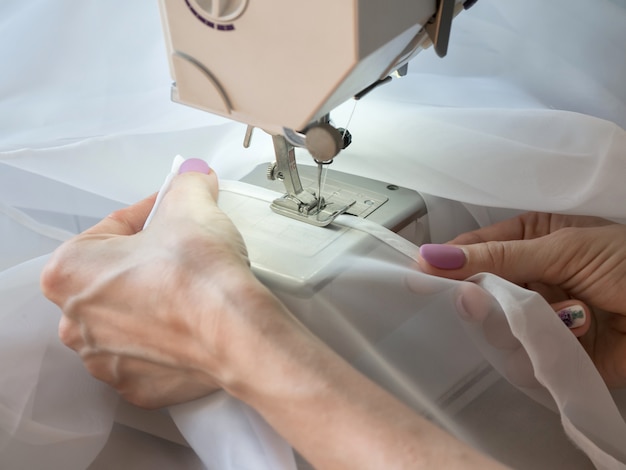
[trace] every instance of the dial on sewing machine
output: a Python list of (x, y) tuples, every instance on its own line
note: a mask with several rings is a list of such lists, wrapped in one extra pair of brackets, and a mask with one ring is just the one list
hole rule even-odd
[[(406, 64), (420, 50), (433, 44), (438, 56), (446, 55), (452, 19), (461, 9), (470, 7), (474, 0), (264, 0), (160, 0), (171, 73), (175, 81), (172, 90), (173, 100), (248, 124), (245, 144), (249, 143), (253, 127), (258, 127), (272, 135), (277, 160), (268, 171), (268, 178), (283, 182), (286, 194), (272, 203), (275, 212), (319, 226), (327, 225), (338, 215), (366, 202), (370, 205), (367, 217), (390, 200), (388, 193), (372, 199), (369, 179), (360, 181), (371, 193), (363, 196), (361, 191), (344, 191), (325, 198), (321, 194), (321, 165), (329, 163), (351, 140), (348, 131), (332, 127), (329, 115), (331, 110), (351, 97), (359, 99), (377, 86), (389, 80), (392, 73), (406, 74)], [(303, 187), (294, 155), (296, 146), (307, 149), (319, 167), (317, 176), (309, 187)], [(276, 187), (253, 175), (249, 180), (272, 188)], [(335, 186), (342, 186), (340, 177)]]

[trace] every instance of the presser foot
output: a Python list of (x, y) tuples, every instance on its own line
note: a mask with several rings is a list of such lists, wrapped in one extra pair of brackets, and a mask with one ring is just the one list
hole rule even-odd
[(330, 224), (337, 216), (347, 212), (356, 202), (352, 201), (345, 203), (337, 203), (331, 202), (327, 203), (323, 198), (317, 199), (311, 204), (305, 204), (291, 196), (286, 195), (273, 201), (270, 207), (275, 212), (281, 215), (317, 226), (324, 227)]
[[(425, 202), (417, 192), (392, 184), (360, 177), (329, 169), (324, 185), (326, 212), (339, 214), (344, 213), (370, 220), (396, 232), (408, 227), (416, 220), (425, 216), (427, 212)], [(299, 169), (302, 178), (304, 197), (286, 200), (293, 197), (286, 195), (275, 200), (272, 208), (279, 213), (286, 205), (295, 204), (296, 209), (284, 215), (311, 223), (316, 218), (298, 215), (297, 202), (309, 197), (316, 201), (318, 190), (318, 168), (302, 164)], [(260, 164), (241, 181), (278, 192), (284, 192), (284, 186), (279, 179), (273, 180), (267, 179), (267, 164)], [(319, 220), (328, 220), (323, 213)], [(309, 208), (314, 208), (316, 204), (307, 204)]]

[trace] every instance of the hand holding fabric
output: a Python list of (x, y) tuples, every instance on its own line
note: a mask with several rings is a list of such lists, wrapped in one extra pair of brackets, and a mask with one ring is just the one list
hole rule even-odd
[[(237, 349), (225, 346), (246, 334), (246, 312), (262, 310), (262, 304), (273, 299), (256, 280), (250, 271), (245, 245), (238, 231), (216, 205), (218, 187), (216, 175), (194, 172), (177, 176), (158, 209), (150, 226), (142, 231), (143, 224), (154, 203), (154, 196), (112, 214), (92, 228), (74, 238), (57, 250), (43, 272), (41, 282), (43, 291), (47, 297), (61, 307), (64, 313), (59, 329), (61, 340), (80, 354), (88, 370), (96, 377), (111, 385), (130, 402), (149, 408), (159, 407), (200, 397), (222, 386), (227, 364), (226, 353)], [(239, 308), (244, 302), (256, 308)], [(237, 322), (237, 334), (232, 333)], [(212, 374), (207, 375), (207, 363)]]
[[(446, 245), (424, 245), (420, 252), (420, 266), (427, 273), (455, 279), (464, 279), (481, 272), (490, 272), (541, 293), (572, 330), (591, 357), (608, 385), (614, 387), (626, 387), (626, 284), (626, 227), (603, 219), (536, 213), (527, 213), (513, 219), (461, 235)], [(470, 314), (481, 316), (481, 312), (473, 310)], [(580, 320), (583, 311), (585, 320)]]

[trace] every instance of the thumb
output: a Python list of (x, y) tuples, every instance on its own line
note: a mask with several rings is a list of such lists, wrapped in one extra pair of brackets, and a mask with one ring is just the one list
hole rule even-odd
[[(204, 185), (204, 190), (208, 191), (214, 201), (217, 201), (219, 189), (217, 177), (215, 173), (203, 159), (191, 158), (184, 161), (179, 168), (179, 175), (188, 174), (201, 174), (207, 176), (195, 176), (197, 184)], [(177, 177), (176, 181), (177, 183), (182, 179)]]
[(561, 274), (556, 268), (559, 261), (559, 255), (564, 246), (558, 246), (553, 236), (549, 235), (544, 237), (530, 240), (494, 241), (469, 245), (449, 245), (427, 244), (421, 246), (418, 261), (423, 271), (429, 274), (460, 280), (465, 279), (477, 273), (486, 272), (493, 273), (514, 283), (543, 282), (554, 284), (558, 284), (560, 279), (554, 279)]
[(217, 175), (202, 159), (187, 159), (180, 167), (178, 175), (173, 178), (167, 189), (162, 189), (155, 205), (154, 211), (154, 220), (167, 219), (174, 217), (181, 217), (196, 221), (204, 220), (216, 205), (219, 191)]
[(180, 167), (177, 177), (173, 179), (170, 187), (168, 193), (186, 192), (191, 193), (197, 192), (208, 198), (214, 202), (218, 199), (219, 190), (218, 179), (216, 174), (203, 159), (192, 158), (184, 161)]

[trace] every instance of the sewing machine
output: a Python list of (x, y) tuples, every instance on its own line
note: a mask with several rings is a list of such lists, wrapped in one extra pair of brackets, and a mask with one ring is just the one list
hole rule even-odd
[[(396, 344), (396, 336), (414, 335), (417, 344), (436, 358), (445, 358), (450, 347), (463, 352), (448, 368), (431, 367), (433, 361), (418, 361), (402, 373), (421, 384), (429, 397), (449, 410), (458, 409), (482, 391), (493, 379), (487, 372), (483, 357), (470, 347), (455, 320), (441, 315), (420, 315), (410, 325), (381, 322), (378, 315), (368, 319), (363, 312), (344, 312), (348, 321), (319, 306), (320, 299), (337, 297), (337, 292), (352, 292), (354, 279), (360, 279), (363, 268), (352, 260), (375, 258), (388, 247), (363, 232), (342, 226), (337, 217), (345, 213), (369, 219), (420, 245), (428, 235), (425, 203), (417, 192), (388, 183), (333, 171), (326, 179), (322, 196), (321, 172), (350, 142), (350, 132), (333, 126), (329, 112), (349, 98), (360, 99), (373, 89), (406, 72), (409, 59), (431, 44), (440, 57), (446, 54), (452, 18), (472, 0), (377, 0), (159, 0), (173, 80), (172, 100), (248, 124), (244, 145), (249, 144), (254, 126), (271, 134), (276, 160), (267, 169), (258, 167), (240, 182), (220, 182), (219, 204), (244, 237), (254, 274), (288, 306), (307, 327), (354, 365), (384, 384), (387, 371), (344, 337), (341, 321), (346, 321), (375, 347), (384, 350), (386, 342)], [(117, 421), (179, 443), (185, 442), (164, 414), (147, 413), (127, 406), (118, 412)], [(410, 303), (415, 296), (400, 281), (392, 294), (388, 285), (369, 285), (368, 294), (382, 303), (381, 312), (392, 303)], [(318, 166), (296, 165), (296, 147), (307, 151)], [(402, 388), (393, 391), (416, 407)], [(393, 253), (385, 252), (384, 261), (395, 260)], [(411, 261), (400, 256), (397, 262)]]
[[(393, 205), (400, 189), (391, 185), (380, 186), (367, 180), (345, 182), (343, 175), (335, 175), (328, 187), (334, 188), (329, 196), (322, 196), (323, 167), (352, 142), (348, 130), (334, 127), (330, 118), (330, 111), (353, 96), (357, 101), (378, 86), (406, 73), (408, 61), (421, 50), (432, 45), (439, 56), (446, 55), (452, 19), (461, 10), (470, 6), (476, 0), (263, 0), (160, 0), (171, 73), (175, 81), (172, 90), (172, 100), (248, 124), (244, 145), (249, 145), (254, 127), (260, 128), (272, 135), (276, 161), (266, 170), (259, 170), (247, 179), (252, 183), (275, 188), (265, 179), (281, 181), (287, 194), (274, 200), (271, 206), (275, 212), (319, 226), (329, 225), (341, 212), (371, 218), (391, 229), (398, 230), (408, 223), (395, 216), (380, 218), (379, 207)], [(295, 148), (306, 149), (317, 165), (317, 174), (307, 167), (307, 182), (303, 185), (296, 161)], [(410, 212), (402, 201), (397, 209), (388, 208), (387, 212), (400, 213)], [(414, 202), (416, 213), (423, 212), (423, 202)]]

